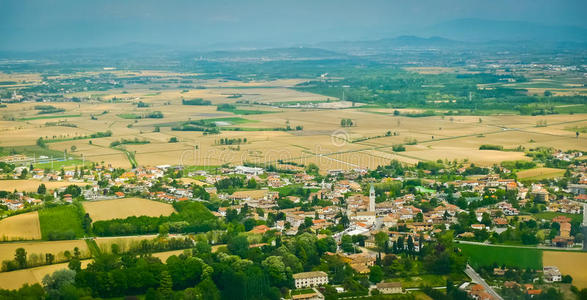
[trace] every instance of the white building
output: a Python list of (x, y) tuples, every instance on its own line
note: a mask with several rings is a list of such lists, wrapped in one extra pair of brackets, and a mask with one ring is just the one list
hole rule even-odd
[(549, 282), (558, 282), (562, 281), (562, 277), (561, 273), (558, 268), (559, 267), (553, 266), (545, 266), (543, 269), (544, 281)]
[(264, 170), (261, 168), (255, 167), (237, 166), (236, 168), (235, 166), (234, 172), (237, 174), (250, 175), (255, 176), (263, 174)]
[(315, 271), (313, 272), (306, 272), (294, 274), (293, 277), (295, 281), (295, 286), (297, 289), (301, 288), (312, 287), (328, 284), (328, 276), (325, 272), (319, 271)]

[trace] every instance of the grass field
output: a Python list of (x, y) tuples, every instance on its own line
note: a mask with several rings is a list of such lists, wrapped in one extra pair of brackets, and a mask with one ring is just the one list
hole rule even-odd
[(456, 244), (469, 258), (469, 263), (473, 266), (489, 266), (495, 264), (523, 268), (542, 269), (542, 251), (537, 249), (512, 248), (465, 244)]
[(543, 266), (557, 266), (563, 275), (570, 275), (573, 279), (572, 283), (580, 289), (587, 288), (587, 253), (583, 252), (572, 252), (574, 253), (551, 251), (544, 251), (543, 256)]
[(0, 241), (23, 240), (28, 240), (41, 239), (41, 234), (39, 222), (38, 213), (36, 212), (31, 212), (17, 215), (0, 220)]
[(85, 235), (79, 215), (77, 207), (73, 205), (66, 205), (64, 206), (60, 206), (48, 208), (39, 211), (39, 219), (42, 238), (45, 240), (54, 239), (54, 236), (62, 236), (58, 239), (71, 239), (72, 237), (79, 238)]
[[(52, 164), (51, 162), (45, 163), (38, 163), (33, 166), (36, 168), (44, 169), (47, 168), (59, 169), (63, 168), (66, 169), (77, 166), (80, 167), (84, 165), (84, 161), (83, 160), (79, 159), (71, 159), (73, 160), (58, 161), (54, 161)], [(92, 162), (88, 161), (85, 161), (86, 166), (90, 166)]]
[(541, 213), (533, 214), (534, 218), (539, 219), (543, 219), (551, 221), (554, 217), (559, 216), (565, 216), (570, 218), (574, 221), (581, 222), (583, 218), (582, 219), (582, 214), (571, 214), (555, 212), (539, 212)]
[(139, 198), (124, 198), (122, 199), (107, 200), (101, 201), (83, 202), (84, 209), (89, 214), (93, 221), (109, 220), (114, 219), (123, 219), (132, 216), (148, 216), (157, 217), (162, 215), (167, 216), (176, 211), (174, 209), (170, 204)]

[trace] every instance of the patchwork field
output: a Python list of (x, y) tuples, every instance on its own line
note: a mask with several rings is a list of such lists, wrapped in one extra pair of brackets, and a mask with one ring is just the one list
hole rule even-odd
[[(395, 108), (348, 107), (348, 103), (320, 95), (291, 89), (300, 79), (243, 82), (196, 79), (192, 83), (203, 88), (187, 90), (169, 86), (163, 87), (154, 79), (152, 85), (130, 84), (121, 89), (75, 93), (69, 96), (86, 97), (90, 99), (80, 103), (67, 102), (50, 104), (65, 112), (39, 116), (34, 103), (9, 104), (0, 110), (0, 116), (9, 121), (0, 121), (0, 147), (7, 149), (34, 145), (40, 136), (47, 141), (48, 150), (55, 154), (66, 151), (70, 157), (77, 158), (71, 165), (78, 164), (82, 154), (87, 161), (128, 168), (133, 160), (140, 165), (150, 166), (163, 164), (210, 165), (275, 162), (279, 160), (308, 164), (317, 163), (323, 172), (331, 169), (374, 168), (394, 158), (409, 164), (424, 160), (451, 159), (468, 160), (480, 165), (490, 166), (504, 160), (528, 159), (523, 152), (507, 151), (483, 151), (478, 148), (484, 144), (500, 145), (507, 149), (522, 147), (528, 149), (543, 146), (566, 150), (570, 149), (587, 150), (586, 136), (577, 137), (571, 129), (587, 127), (587, 114), (531, 116), (508, 115), (407, 117), (394, 115)], [(203, 135), (202, 131), (180, 131), (172, 129), (185, 122), (205, 119), (218, 120), (219, 134)], [(422, 68), (411, 70), (416, 72), (457, 73), (462, 70), (449, 68)], [(112, 148), (111, 142), (123, 140), (147, 140), (148, 144), (130, 144)], [(196, 98), (210, 101), (212, 105), (183, 105), (182, 100)], [(236, 145), (220, 145), (219, 140), (225, 139), (246, 138), (246, 142)], [(180, 79), (179, 74), (156, 71), (161, 80)], [(393, 152), (392, 145), (414, 143), (407, 146), (405, 152)], [(216, 104), (235, 104), (235, 109), (227, 111), (218, 110)], [(109, 137), (90, 138), (91, 134), (108, 131), (113, 132)], [(112, 71), (117, 76), (131, 76), (144, 73)], [(342, 128), (341, 119), (351, 119), (355, 126)], [(142, 118), (152, 112), (161, 112), (163, 118)], [(403, 114), (422, 112), (416, 109), (398, 109)], [(299, 105), (308, 102), (319, 103), (323, 106), (310, 107)], [(36, 183), (26, 187), (19, 184), (20, 189), (36, 189)], [(300, 126), (303, 130), (283, 130), (289, 125), (291, 129)], [(277, 103), (291, 105), (291, 107), (276, 107)], [(141, 117), (137, 119), (127, 119), (131, 115)], [(168, 143), (173, 136), (178, 142)], [(148, 107), (138, 107), (139, 101)], [(7, 181), (5, 188), (13, 188)], [(536, 127), (545, 122), (547, 127)], [(69, 75), (80, 77), (83, 73)]]
[(0, 241), (23, 240), (30, 240), (41, 239), (41, 233), (38, 214), (35, 210), (35, 212), (31, 212), (13, 216), (0, 220)]
[(121, 199), (107, 200), (101, 201), (87, 202), (83, 202), (84, 209), (90, 216), (94, 222), (97, 221), (115, 219), (123, 219), (132, 216), (148, 216), (157, 217), (162, 215), (167, 216), (175, 212), (173, 206), (169, 204), (140, 198), (125, 198)]
[(567, 252), (544, 251), (543, 256), (543, 266), (557, 266), (563, 275), (570, 275), (573, 279), (573, 285), (577, 286), (580, 289), (587, 288), (587, 253), (583, 252), (575, 252), (571, 253)]

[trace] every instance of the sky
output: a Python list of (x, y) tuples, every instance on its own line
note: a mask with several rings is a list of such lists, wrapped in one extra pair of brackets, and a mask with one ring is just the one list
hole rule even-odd
[(552, 25), (574, 26), (587, 28), (587, 1), (583, 0), (353, 0), (168, 0), (164, 1), (146, 0), (0, 0), (0, 50), (34, 50), (114, 46), (129, 43), (141, 43), (162, 45), (170, 47), (198, 47), (236, 44), (256, 47), (347, 40), (364, 40), (384, 38), (405, 34), (415, 34), (440, 23), (457, 19), (472, 18), (506, 21), (521, 21)]

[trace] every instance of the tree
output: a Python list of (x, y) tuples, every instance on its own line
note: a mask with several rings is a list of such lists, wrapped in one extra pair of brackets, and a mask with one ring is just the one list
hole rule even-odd
[(173, 294), (172, 289), (172, 287), (173, 283), (170, 275), (168, 271), (162, 271), (160, 275), (159, 288), (158, 286), (157, 292), (160, 299), (172, 299)]
[(17, 264), (18, 268), (26, 268), (27, 262), (27, 253), (25, 249), (23, 248), (17, 248), (15, 252), (15, 260)]
[(344, 252), (349, 253), (354, 253), (355, 251), (354, 246), (352, 242), (352, 237), (348, 235), (343, 235), (343, 236), (341, 239), (341, 248)]
[(306, 173), (316, 175), (320, 174), (319, 173), (319, 167), (314, 163), (310, 163), (306, 168)]
[(244, 228), (245, 226), (245, 231), (249, 231), (253, 229), (256, 225), (256, 221), (250, 217), (243, 222)]
[(74, 145), (73, 145), (70, 147), (71, 151), (71, 152), (75, 152), (77, 149), (78, 148)]
[(71, 270), (65, 269), (56, 271), (50, 275), (46, 275), (42, 280), (43, 285), (48, 295), (48, 299), (60, 299), (64, 293), (67, 289), (73, 287), (74, 282), (75, 280), (76, 272)]
[(169, 143), (176, 143), (178, 142), (178, 138), (176, 137), (172, 137), (169, 139)]
[(217, 287), (214, 283), (210, 278), (205, 278), (207, 279), (202, 280), (195, 288), (197, 292), (201, 297), (199, 299), (219, 300), (221, 297), (220, 292)]
[(251, 178), (247, 183), (247, 188), (254, 189), (256, 189), (258, 186), (256, 180), (253, 178)]
[(386, 250), (388, 245), (389, 237), (387, 233), (380, 231), (382, 232), (378, 232), (375, 236), (375, 242), (377, 246), (379, 253), (380, 254)]
[(482, 218), (481, 223), (488, 227), (491, 226), (492, 222), (490, 217), (488, 213), (484, 212), (482, 215)]
[(71, 194), (73, 198), (80, 196), (81, 194), (81, 189), (79, 186), (75, 185), (70, 185), (64, 190), (63, 194)]
[(415, 252), (415, 248), (412, 236), (410, 236), (412, 235), (408, 236), (407, 243), (407, 249), (409, 253), (413, 253)]
[(68, 268), (73, 271), (77, 272), (81, 271), (81, 262), (79, 258), (73, 258), (68, 264)]
[(46, 252), (45, 257), (46, 264), (52, 264), (55, 258), (53, 254), (49, 253), (47, 253)]
[(249, 244), (248, 240), (246, 236), (241, 234), (233, 238), (228, 242), (227, 247), (230, 252), (243, 258), (246, 258), (247, 253), (249, 248)]
[(47, 189), (46, 190), (46, 186), (44, 184), (40, 184), (37, 190), (37, 193), (40, 194), (45, 194)]
[(286, 269), (285, 265), (281, 256), (268, 256), (261, 264), (267, 273), (273, 285), (280, 286), (285, 282), (287, 278)]
[(383, 270), (381, 267), (377, 265), (373, 265), (370, 269), (369, 280), (374, 283), (378, 283), (382, 281), (384, 276)]

